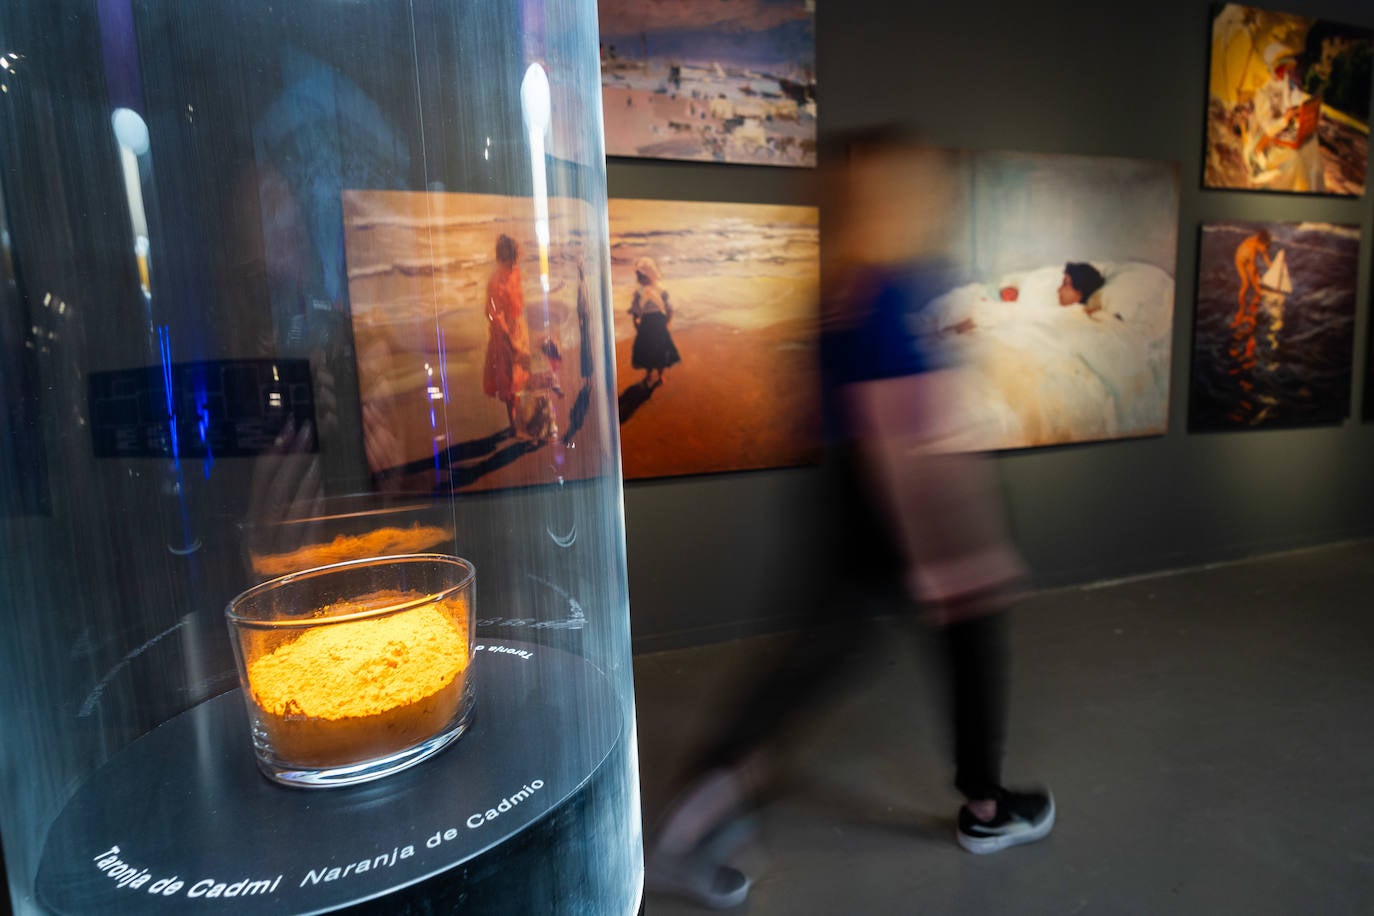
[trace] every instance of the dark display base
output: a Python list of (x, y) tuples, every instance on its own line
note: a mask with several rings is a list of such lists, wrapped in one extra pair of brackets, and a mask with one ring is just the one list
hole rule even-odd
[[(444, 752), (405, 772), (355, 787), (315, 790), (288, 788), (269, 782), (256, 770), (242, 695), (236, 689), (161, 725), (110, 760), (74, 796), (49, 832), (35, 886), (42, 902), (57, 913), (319, 913), (351, 908), (423, 912), (443, 900), (442, 911), (503, 912), (538, 902), (536, 870), (563, 874), (563, 893), (597, 899), (603, 891), (586, 885), (610, 863), (578, 864), (590, 854), (587, 830), (605, 830), (625, 803), (616, 765), (606, 766), (609, 756), (623, 767), (627, 753), (619, 700), (604, 674), (578, 656), (536, 645), (507, 641), (479, 643), (474, 662), (476, 712), (469, 732)], [(636, 869), (628, 867), (603, 892), (630, 904), (607, 912), (628, 912), (636, 901), (629, 884)]]

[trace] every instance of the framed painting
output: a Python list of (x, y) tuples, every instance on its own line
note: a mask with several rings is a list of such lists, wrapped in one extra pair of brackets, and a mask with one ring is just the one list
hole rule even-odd
[(813, 458), (818, 442), (818, 379), (815, 352), (819, 282), (818, 210), (812, 207), (613, 199), (609, 203), (615, 341), (623, 470), (627, 479), (797, 465)]
[(948, 227), (950, 275), (919, 319), (924, 338), (964, 371), (950, 414), (961, 422), (960, 442), (974, 450), (1012, 449), (1163, 434), (1167, 428), (1178, 222), (1178, 168), (1172, 163), (1144, 160), (1000, 152), (953, 153), (950, 172), (953, 224)]
[(1204, 176), (1204, 187), (1278, 192), (1360, 196), (1365, 192), (1371, 92), (1371, 30), (1232, 3), (1213, 7)]
[(815, 166), (816, 157), (816, 106), (814, 0), (657, 0), (603, 0), (599, 5), (603, 105), (607, 155), (783, 166)]
[(1337, 423), (1349, 414), (1360, 237), (1359, 226), (1300, 222), (1205, 222), (1201, 234), (1188, 427), (1195, 431), (1294, 426)]
[(348, 191), (342, 195), (348, 283), (366, 459), (375, 485), (385, 492), (471, 491), (559, 482), (601, 475), (613, 467), (612, 441), (593, 399), (608, 396), (602, 344), (604, 279), (600, 258), (584, 256), (584, 238), (600, 221), (584, 201), (550, 197), (542, 250), (533, 201), (527, 197), (443, 192)]

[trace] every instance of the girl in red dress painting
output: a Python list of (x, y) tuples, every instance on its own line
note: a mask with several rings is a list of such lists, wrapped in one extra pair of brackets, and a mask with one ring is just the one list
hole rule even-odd
[(528, 329), (523, 318), (524, 304), (520, 272), (517, 266), (518, 246), (509, 236), (501, 233), (496, 244), (497, 265), (487, 284), (487, 317), (489, 334), (483, 376), (483, 393), (501, 401), (506, 405), (510, 434), (518, 435), (516, 416), (517, 398), (530, 379), (531, 367)]

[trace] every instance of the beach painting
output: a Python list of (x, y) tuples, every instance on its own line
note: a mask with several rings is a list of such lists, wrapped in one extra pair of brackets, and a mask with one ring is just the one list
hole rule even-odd
[(972, 450), (1012, 449), (1162, 434), (1167, 428), (1178, 221), (1178, 168), (1172, 163), (1144, 160), (999, 152), (956, 153), (949, 178), (956, 193), (955, 223), (949, 227), (949, 276), (935, 287), (942, 292), (918, 315), (916, 331), (962, 371), (963, 380), (949, 414), (960, 421), (959, 446)]
[(609, 203), (613, 310), (623, 474), (628, 479), (786, 466), (813, 460), (818, 443), (818, 382), (815, 351), (818, 315), (819, 269), (818, 211), (814, 207), (612, 199)]
[(498, 195), (367, 190), (343, 193), (345, 251), (365, 454), (374, 485), (382, 491), (451, 492), (546, 484), (603, 475), (614, 469), (613, 423), (604, 342), (604, 277), (595, 231), (600, 221), (585, 201), (557, 198), (548, 200), (548, 248), (540, 252), (533, 199)]
[(1349, 414), (1360, 237), (1359, 226), (1321, 223), (1217, 222), (1202, 226), (1188, 428), (1195, 431), (1262, 428), (1337, 423)]
[(816, 96), (814, 34), (814, 0), (600, 0), (599, 11), (603, 105), (607, 155), (787, 166), (815, 166), (816, 157)]
[(1373, 48), (1370, 29), (1234, 4), (1217, 5), (1213, 14), (1204, 183), (1206, 187), (1349, 196), (1362, 196), (1366, 186)]

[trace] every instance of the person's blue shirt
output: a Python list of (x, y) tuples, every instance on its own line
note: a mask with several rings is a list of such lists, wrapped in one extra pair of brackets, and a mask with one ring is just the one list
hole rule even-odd
[(939, 270), (929, 265), (907, 265), (899, 268), (868, 270), (856, 280), (854, 290), (866, 301), (854, 304), (855, 321), (837, 328), (823, 329), (819, 346), (822, 399), (822, 421), (827, 440), (832, 441), (847, 437), (849, 430), (843, 405), (839, 401), (839, 393), (847, 385), (920, 374), (939, 367), (939, 353), (911, 328), (916, 317), (939, 292), (937, 285)]

